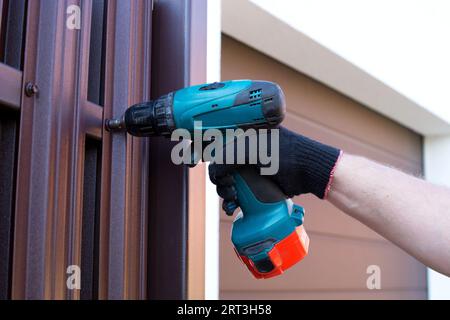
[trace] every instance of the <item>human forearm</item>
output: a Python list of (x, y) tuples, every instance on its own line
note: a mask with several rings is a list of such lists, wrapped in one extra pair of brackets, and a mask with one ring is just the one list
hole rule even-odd
[(442, 273), (450, 275), (450, 189), (434, 185), (396, 170), (383, 166), (361, 157), (344, 154), (337, 165), (331, 190), (328, 196), (328, 200), (343, 211), (360, 221), (400, 247), (424, 263)]
[[(339, 149), (315, 141), (284, 128), (279, 129), (279, 172), (270, 177), (280, 188), (287, 197), (307, 193), (312, 193), (321, 199), (326, 198), (336, 206), (374, 230), (429, 266), (450, 276), (450, 190), (442, 187), (436, 186), (419, 179), (361, 157), (353, 156), (345, 153), (340, 157), (341, 153)], [(218, 192), (224, 199), (224, 210), (230, 215), (238, 205), (236, 191), (230, 174), (237, 166), (210, 164), (210, 180), (218, 186)]]

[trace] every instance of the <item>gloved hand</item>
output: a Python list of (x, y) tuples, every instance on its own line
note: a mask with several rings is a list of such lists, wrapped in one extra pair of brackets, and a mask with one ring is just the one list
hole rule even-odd
[[(279, 170), (275, 175), (267, 176), (274, 181), (288, 198), (301, 194), (312, 193), (321, 199), (325, 198), (330, 187), (335, 166), (341, 154), (340, 150), (330, 146), (315, 141), (291, 131), (283, 127), (279, 127)], [(220, 197), (224, 199), (222, 207), (228, 215), (232, 215), (234, 211), (239, 205), (237, 199), (236, 191), (234, 187), (234, 180), (231, 174), (241, 164), (217, 164), (211, 163), (209, 166), (209, 174), (211, 182), (217, 185), (217, 191)], [(248, 146), (246, 142), (245, 163), (249, 163)], [(268, 144), (269, 154), (273, 154), (270, 143)], [(259, 161), (255, 166), (259, 168), (263, 166)], [(268, 135), (270, 136), (275, 129), (268, 130)], [(270, 137), (266, 140), (271, 141)]]

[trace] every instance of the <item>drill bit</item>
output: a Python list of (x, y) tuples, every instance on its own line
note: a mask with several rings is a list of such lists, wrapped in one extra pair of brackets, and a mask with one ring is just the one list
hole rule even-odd
[(105, 129), (110, 132), (122, 132), (126, 130), (125, 119), (123, 116), (121, 118), (113, 119), (109, 119), (105, 120)]

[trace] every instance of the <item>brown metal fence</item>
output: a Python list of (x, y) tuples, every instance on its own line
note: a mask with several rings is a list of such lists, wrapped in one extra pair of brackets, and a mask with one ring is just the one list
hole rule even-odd
[[(103, 130), (103, 119), (118, 116), (131, 104), (150, 99), (150, 94), (157, 95), (192, 83), (192, 53), (204, 60), (206, 52), (203, 47), (195, 53), (190, 44), (195, 35), (191, 33), (191, 25), (205, 26), (206, 20), (191, 22), (191, 1), (179, 1), (113, 0), (0, 0), (0, 262), (0, 298), (76, 299), (171, 298), (186, 298), (188, 190), (188, 174), (185, 168), (172, 166), (168, 158), (170, 145), (165, 141), (133, 138), (124, 134), (111, 135)], [(81, 266), (81, 290), (69, 290), (66, 285), (67, 269), (71, 265)], [(65, 26), (71, 4), (81, 7), (81, 28), (73, 30)], [(206, 10), (206, 1), (200, 1), (197, 10)]]

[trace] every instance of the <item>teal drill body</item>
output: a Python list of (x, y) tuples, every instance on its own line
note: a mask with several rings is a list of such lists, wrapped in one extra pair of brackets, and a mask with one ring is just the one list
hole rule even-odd
[[(176, 129), (181, 128), (188, 130), (192, 133), (197, 130), (217, 129), (221, 130), (243, 128), (266, 128), (275, 126), (282, 122), (285, 114), (285, 104), (283, 92), (277, 84), (265, 81), (234, 80), (188, 87), (165, 95), (155, 100), (134, 105), (127, 110), (119, 123), (107, 123), (111, 132), (116, 128), (125, 128), (133, 136), (153, 136), (157, 135), (168, 136)], [(306, 255), (308, 242), (306, 233), (302, 233), (304, 209), (292, 203), (268, 177), (262, 176), (253, 168), (247, 167), (238, 170), (234, 175), (238, 203), (241, 209), (234, 222), (231, 237), (236, 253), (256, 278), (268, 278), (279, 274)]]
[(261, 106), (263, 102), (261, 99), (256, 99), (257, 95), (246, 103), (240, 104), (231, 108), (236, 100), (237, 95), (251, 85), (251, 81), (230, 81), (224, 83), (224, 87), (214, 90), (198, 90), (203, 86), (197, 86), (191, 87), (177, 91), (174, 95), (173, 109), (176, 128), (183, 128), (191, 131), (198, 128), (194, 128), (194, 122), (198, 121), (202, 121), (202, 129), (216, 129), (237, 128), (246, 125), (263, 123), (265, 120)]

